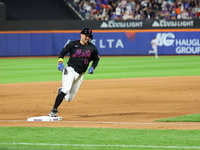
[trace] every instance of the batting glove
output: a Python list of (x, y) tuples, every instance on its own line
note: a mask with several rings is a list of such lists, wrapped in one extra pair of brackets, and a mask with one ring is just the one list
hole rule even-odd
[(58, 65), (58, 70), (63, 71), (64, 67), (63, 62), (59, 62)]
[(94, 72), (94, 68), (92, 67), (91, 66), (88, 70), (89, 75), (90, 74), (93, 74)]

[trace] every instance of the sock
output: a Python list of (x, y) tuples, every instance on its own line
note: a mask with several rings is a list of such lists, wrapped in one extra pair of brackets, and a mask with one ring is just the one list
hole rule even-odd
[(62, 102), (66, 94), (62, 92), (61, 93), (57, 95), (53, 109), (57, 109)]

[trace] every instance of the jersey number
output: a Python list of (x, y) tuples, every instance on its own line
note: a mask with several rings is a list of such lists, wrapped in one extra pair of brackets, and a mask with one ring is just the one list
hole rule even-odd
[(89, 62), (89, 61), (86, 57), (84, 60), (84, 64), (88, 64)]

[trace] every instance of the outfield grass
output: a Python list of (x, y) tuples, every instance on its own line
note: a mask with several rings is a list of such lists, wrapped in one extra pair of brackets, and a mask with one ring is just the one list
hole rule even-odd
[[(117, 150), (121, 149), (142, 150), (163, 150), (167, 149), (174, 150), (179, 150), (188, 149), (195, 150), (200, 149), (200, 130), (158, 130), (136, 129), (110, 129), (88, 128), (62, 128), (26, 127), (0, 127), (0, 150), (53, 150), (57, 149), (62, 150), (66, 149), (81, 150)], [(101, 79), (124, 78), (151, 77), (185, 76), (200, 76), (200, 56), (162, 56), (157, 59), (153, 57), (101, 57), (98, 67), (93, 75), (85, 74), (85, 79)], [(37, 82), (46, 81), (61, 81), (61, 72), (57, 71), (57, 58), (20, 58), (15, 59), (0, 59), (0, 84), (5, 83)]]
[[(103, 79), (124, 78), (149, 77), (157, 77), (180, 76), (196, 76), (200, 75), (200, 68), (199, 70), (200, 62), (200, 56), (163, 56), (156, 59), (153, 57), (101, 57), (98, 68), (96, 68), (95, 73), (91, 75), (86, 73), (85, 75), (85, 79)], [(20, 59), (0, 59), (0, 68), (1, 72), (0, 77), (0, 83), (11, 83), (30, 82), (53, 81), (61, 81), (61, 73), (57, 69), (57, 58), (26, 58)], [(68, 58), (64, 59), (65, 64)]]

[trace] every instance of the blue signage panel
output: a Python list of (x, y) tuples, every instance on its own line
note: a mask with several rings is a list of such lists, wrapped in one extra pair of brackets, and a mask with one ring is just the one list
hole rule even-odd
[[(200, 55), (200, 31), (192, 31), (170, 32), (136, 32), (133, 30), (128, 30), (123, 32), (115, 31), (117, 32), (94, 32), (94, 38), (91, 42), (98, 48), (100, 55), (148, 55), (148, 51), (152, 49), (150, 43), (153, 38), (157, 36), (158, 50), (158, 55)], [(77, 40), (79, 39), (79, 33), (69, 33), (55, 32), (57, 33), (52, 32), (46, 33), (47, 32), (41, 33), (4, 33), (0, 34), (0, 56), (39, 56), (58, 55), (66, 43), (70, 41)]]

